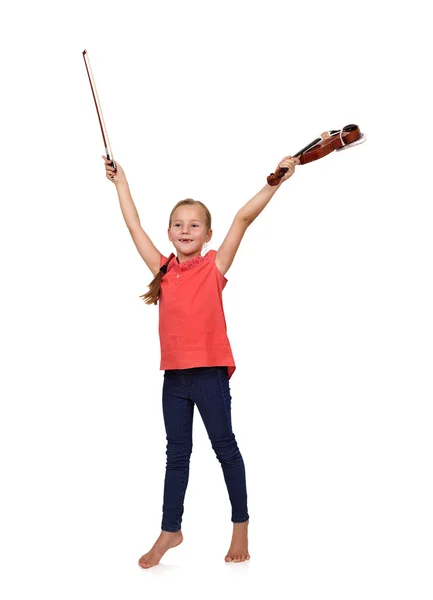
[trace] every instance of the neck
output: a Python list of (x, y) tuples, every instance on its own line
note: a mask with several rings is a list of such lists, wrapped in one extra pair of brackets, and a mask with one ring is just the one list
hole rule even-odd
[(176, 258), (176, 259), (179, 264), (183, 262), (187, 261), (197, 256), (201, 256), (201, 252), (198, 252), (190, 255), (185, 255), (181, 253), (180, 252)]

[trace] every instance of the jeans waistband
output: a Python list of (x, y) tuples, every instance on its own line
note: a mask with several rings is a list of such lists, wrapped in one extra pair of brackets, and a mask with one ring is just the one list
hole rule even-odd
[(165, 372), (174, 373), (184, 374), (186, 375), (191, 374), (195, 374), (199, 372), (206, 372), (211, 371), (222, 368), (226, 369), (228, 367), (218, 366), (214, 366), (210, 367), (198, 367), (182, 369), (173, 369), (165, 370)]

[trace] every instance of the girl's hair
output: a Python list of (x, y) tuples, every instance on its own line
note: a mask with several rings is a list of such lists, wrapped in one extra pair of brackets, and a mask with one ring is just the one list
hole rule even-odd
[[(160, 297), (161, 281), (167, 269), (168, 261), (161, 268), (149, 285), (149, 292), (140, 296), (147, 305), (153, 304), (157, 305), (158, 301)], [(171, 211), (169, 219), (169, 228), (171, 228), (172, 217), (177, 208), (183, 205), (199, 205), (203, 208), (205, 215), (205, 224), (207, 230), (211, 229), (211, 214), (207, 207), (200, 201), (188, 198), (178, 202)]]

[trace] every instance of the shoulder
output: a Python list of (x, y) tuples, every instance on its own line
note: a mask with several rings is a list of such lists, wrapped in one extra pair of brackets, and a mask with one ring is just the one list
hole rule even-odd
[(217, 251), (215, 250), (209, 250), (204, 256), (205, 259), (215, 262)]
[(169, 260), (170, 260), (175, 256), (174, 253), (171, 253), (169, 257), (167, 257), (161, 254), (160, 259), (160, 268)]
[(214, 263), (220, 275), (223, 279), (226, 283), (227, 282), (227, 278), (225, 276), (222, 272), (222, 270), (218, 262), (217, 250), (209, 250), (204, 257), (206, 259)]

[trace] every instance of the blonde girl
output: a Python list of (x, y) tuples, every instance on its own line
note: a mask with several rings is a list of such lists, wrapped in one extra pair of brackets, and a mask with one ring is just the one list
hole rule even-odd
[(139, 559), (139, 566), (146, 569), (158, 564), (164, 554), (183, 541), (181, 526), (192, 448), (192, 425), (195, 405), (202, 418), (217, 458), (221, 464), (231, 506), (232, 537), (225, 561), (242, 562), (250, 558), (247, 535), (249, 520), (245, 468), (232, 428), (231, 413), (231, 398), (229, 381), (236, 367), (227, 333), (222, 298), (222, 292), (227, 282), (226, 274), (232, 264), (246, 230), (262, 211), (282, 184), (293, 175), (299, 158), (285, 157), (277, 166), (289, 168), (277, 186), (266, 185), (237, 212), (227, 234), (218, 250), (211, 249), (202, 255), (203, 248), (212, 238), (211, 215), (207, 207), (200, 201), (191, 199), (180, 200), (173, 208), (168, 219), (168, 238), (176, 250), (167, 257), (159, 252), (143, 229), (123, 169), (116, 160), (117, 170), (113, 169), (103, 155), (107, 179), (115, 185), (123, 217), (138, 251), (154, 277), (142, 299), (147, 305), (159, 305), (159, 331), (161, 355), (160, 369), (164, 371), (162, 402), (167, 444), (166, 449), (167, 458), (163, 497), (161, 533), (150, 550)]

